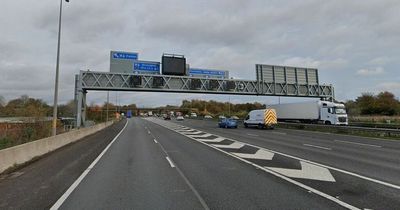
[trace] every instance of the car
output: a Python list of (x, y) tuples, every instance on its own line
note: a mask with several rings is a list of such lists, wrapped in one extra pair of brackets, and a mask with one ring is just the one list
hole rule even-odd
[(225, 119), (221, 119), (218, 123), (218, 126), (221, 128), (235, 128), (239, 127), (237, 125), (237, 121), (233, 119), (229, 118), (223, 118)]
[(195, 113), (191, 113), (190, 116), (192, 118), (197, 118), (197, 114)]
[(204, 119), (211, 119), (214, 118), (210, 115), (206, 115), (205, 114)]
[(183, 117), (188, 118), (189, 118), (189, 115), (186, 115)]
[(239, 117), (235, 116), (230, 117), (235, 120), (239, 120)]
[(177, 116), (176, 119), (178, 121), (183, 121), (184, 119), (184, 117), (182, 116)]
[(164, 118), (164, 120), (171, 120), (171, 116), (170, 115), (166, 115)]
[(218, 117), (220, 120), (225, 119), (226, 119), (226, 117), (222, 115), (218, 116)]

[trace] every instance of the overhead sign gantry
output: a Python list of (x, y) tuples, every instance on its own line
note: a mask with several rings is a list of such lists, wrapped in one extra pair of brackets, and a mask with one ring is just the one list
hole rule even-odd
[[(268, 96), (309, 97), (320, 98), (330, 100), (334, 98), (334, 89), (332, 85), (319, 84), (318, 73), (318, 69), (308, 68), (270, 65), (256, 64), (256, 80), (228, 79), (228, 72), (211, 70), (202, 70), (202, 75), (190, 74), (190, 67), (186, 63), (184, 56), (179, 56), (168, 54), (163, 55), (163, 62), (160, 63), (152, 61), (138, 61), (138, 53), (116, 52), (112, 51), (110, 55), (110, 72), (81, 71), (76, 77), (75, 98), (77, 102), (77, 127), (81, 126), (82, 122), (85, 122), (86, 110), (86, 94), (88, 90), (107, 91), (135, 91), (181, 93), (222, 94), (241, 95)], [(149, 67), (143, 67), (144, 70), (138, 71), (137, 63), (150, 63)], [(203, 76), (207, 74), (211, 76)]]

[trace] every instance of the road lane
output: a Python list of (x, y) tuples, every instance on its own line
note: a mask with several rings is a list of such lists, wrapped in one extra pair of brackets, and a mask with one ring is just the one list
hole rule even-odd
[(80, 175), (102, 151), (122, 128), (124, 125), (125, 121), (120, 121), (98, 132), (83, 138), (81, 140), (65, 146), (43, 156), (27, 165), (21, 167), (9, 174), (2, 174), (0, 177), (0, 209), (49, 209), (65, 191)]
[[(292, 131), (283, 130), (288, 135), (275, 134), (276, 131), (281, 132), (281, 129), (271, 130), (263, 130), (250, 128), (246, 129), (242, 127), (235, 129), (221, 129), (216, 126), (216, 122), (203, 120), (186, 120), (183, 122), (175, 122), (197, 129), (208, 132), (213, 133), (253, 144), (292, 155), (356, 173), (380, 180), (395, 184), (400, 185), (400, 142), (381, 140), (369, 140), (364, 143), (379, 145), (383, 147), (370, 147), (354, 144), (347, 144), (335, 141), (336, 140), (355, 142), (357, 143), (362, 142), (364, 138), (351, 137), (338, 135), (331, 135), (316, 133), (314, 132)], [(302, 144), (317, 145), (323, 147), (332, 149), (330, 150), (324, 150), (319, 148), (307, 147)], [(249, 133), (254, 135), (247, 135)]]
[(153, 141), (153, 137), (148, 133), (139, 119), (131, 119), (127, 128), (115, 142), (80, 184), (67, 199), (61, 207), (61, 209), (204, 209), (200, 202), (190, 188), (178, 173), (175, 168), (170, 167), (165, 155), (158, 145)]
[(216, 209), (341, 209), (337, 204), (261, 171), (252, 166), (232, 158), (166, 128), (139, 118), (134, 118), (126, 129), (105, 154), (61, 207), (61, 209), (204, 209), (205, 207), (199, 199), (200, 196), (208, 209)]

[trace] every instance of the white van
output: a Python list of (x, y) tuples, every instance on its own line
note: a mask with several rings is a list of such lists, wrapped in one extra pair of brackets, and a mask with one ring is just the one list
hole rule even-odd
[(275, 125), (276, 123), (277, 125), (277, 118), (276, 113), (274, 109), (261, 109), (259, 110), (254, 110), (250, 111), (244, 121), (244, 125), (246, 128), (249, 127), (268, 128), (273, 129)]

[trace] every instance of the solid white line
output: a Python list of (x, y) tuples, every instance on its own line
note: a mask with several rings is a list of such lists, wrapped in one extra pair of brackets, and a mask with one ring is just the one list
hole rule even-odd
[(153, 139), (155, 143), (158, 143), (156, 139)]
[(175, 166), (173, 162), (172, 162), (168, 156), (166, 156), (166, 158), (169, 163), (171, 167), (171, 168), (175, 168)]
[(67, 190), (56, 202), (50, 209), (51, 210), (56, 210), (60, 208), (61, 206), (69, 196), (75, 189), (85, 177), (98, 162), (101, 158), (107, 151), (111, 146), (117, 139), (125, 129), (126, 128), (128, 124), (128, 120), (127, 120), (125, 125), (123, 128), (114, 138), (107, 146), (98, 156), (89, 166), (78, 178), (78, 179), (74, 181), (74, 182)]
[(327, 150), (333, 150), (330, 148), (324, 147), (315, 145), (307, 144), (302, 144), (305, 146), (317, 148)]
[(247, 133), (248, 136), (253, 136), (258, 137), (259, 135)]
[(354, 142), (346, 141), (338, 140), (334, 140), (335, 142), (339, 142), (343, 143), (352, 144), (364, 146), (367, 146), (380, 148), (383, 147), (379, 145), (367, 144)]

